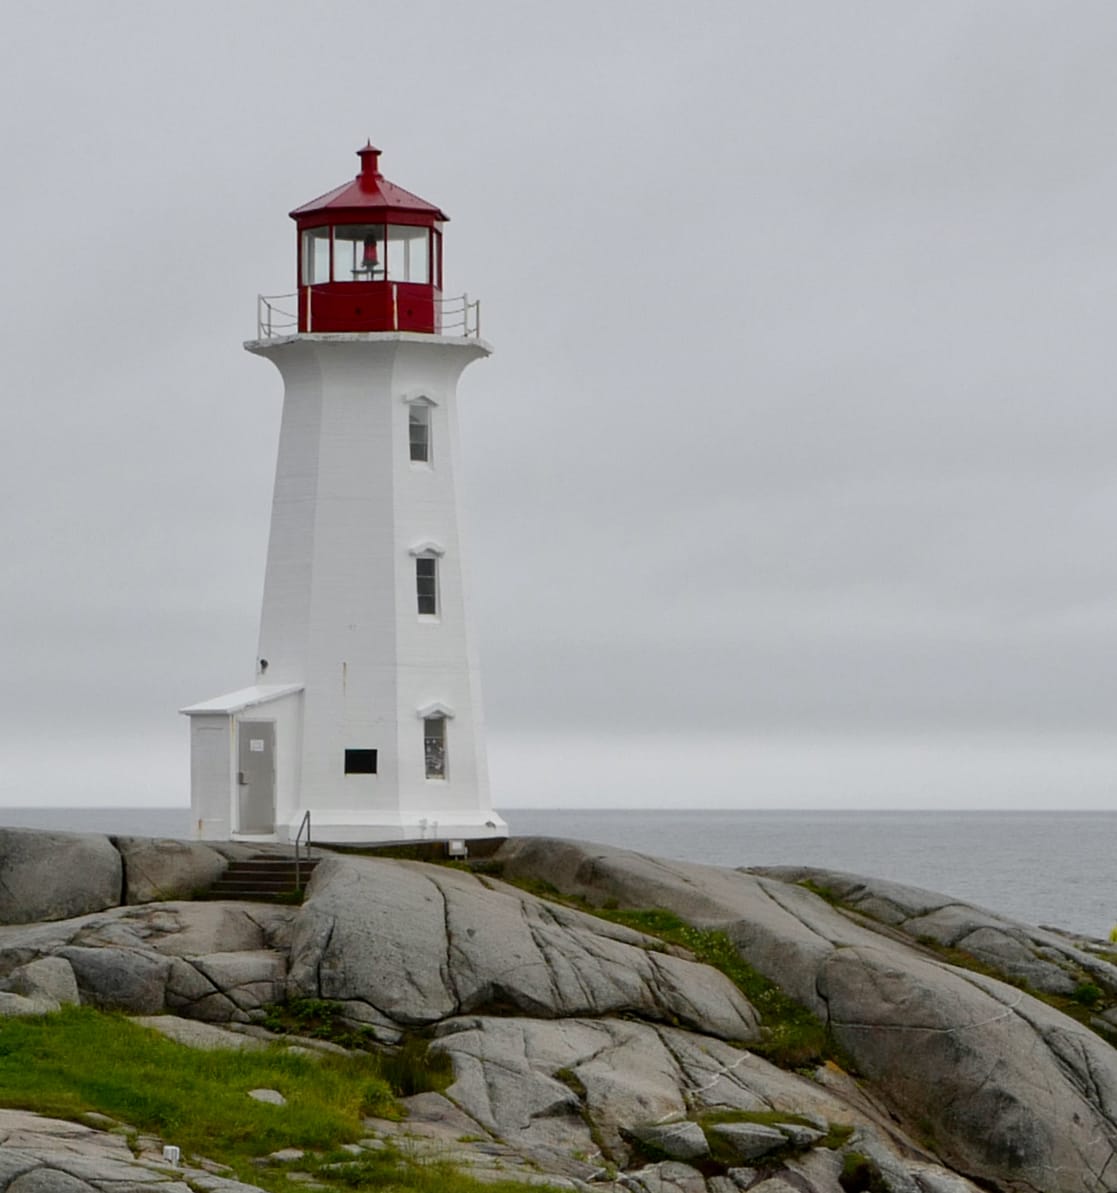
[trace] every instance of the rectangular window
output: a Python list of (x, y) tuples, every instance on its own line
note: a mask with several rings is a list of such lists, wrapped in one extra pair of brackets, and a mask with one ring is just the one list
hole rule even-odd
[(423, 728), (425, 775), (426, 779), (446, 779), (446, 719), (441, 716), (433, 716), (423, 719)]
[(302, 285), (314, 285), (329, 282), (330, 229), (326, 227), (304, 230), (302, 244)]
[(345, 774), (377, 774), (377, 757), (378, 751), (374, 749), (345, 749)]
[(420, 615), (438, 615), (437, 556), (420, 556), (415, 559), (416, 569), (417, 608)]
[(421, 403), (415, 403), (409, 407), (409, 439), (410, 461), (430, 463), (430, 407)]

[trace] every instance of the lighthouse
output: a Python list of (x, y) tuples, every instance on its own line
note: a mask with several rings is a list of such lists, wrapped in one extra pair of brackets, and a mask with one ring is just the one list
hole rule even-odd
[(507, 826), (491, 807), (477, 656), (469, 619), (467, 562), (458, 497), (461, 469), (457, 421), (457, 381), (467, 365), (492, 353), (480, 336), (478, 304), (443, 296), (443, 210), (384, 178), (378, 150), (369, 144), (360, 150), (357, 176), (289, 213), (296, 226), (297, 292), (258, 300), (258, 334), (244, 348), (276, 366), (285, 386), (254, 683), (240, 690), (184, 708), (191, 727), (191, 798), (195, 838), (294, 841), (309, 828), (315, 841), (341, 843), (429, 840), (461, 841), (506, 836)]

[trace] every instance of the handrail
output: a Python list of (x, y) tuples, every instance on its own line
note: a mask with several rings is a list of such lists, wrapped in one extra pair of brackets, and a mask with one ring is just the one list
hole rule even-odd
[[(278, 295), (257, 295), (257, 339), (262, 341), (299, 334), (298, 292)], [(480, 339), (480, 301), (464, 294), (433, 299), (436, 305), (438, 334)], [(398, 295), (396, 283), (390, 283), (392, 288), (393, 323), (398, 331)], [(308, 331), (310, 328), (310, 305), (314, 287), (307, 286)], [(293, 311), (277, 304), (293, 302), (295, 307)]]
[(278, 301), (297, 298), (296, 294), (288, 294), (267, 296), (260, 294), (257, 300), (257, 339), (262, 340), (298, 333), (298, 319), (297, 314), (274, 305)]
[(306, 860), (309, 861), (311, 857), (311, 811), (307, 809), (303, 817), (294, 843), (295, 853), (295, 880), (296, 890), (302, 890), (301, 874), (300, 844), (305, 828), (306, 838)]

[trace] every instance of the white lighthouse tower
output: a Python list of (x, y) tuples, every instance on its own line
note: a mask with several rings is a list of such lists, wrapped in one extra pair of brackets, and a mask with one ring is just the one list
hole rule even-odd
[(284, 327), (271, 300), (261, 299), (258, 337), (244, 346), (279, 368), (285, 389), (254, 685), (184, 709), (191, 722), (191, 796), (196, 838), (293, 841), (309, 816), (314, 840), (337, 843), (494, 838), (508, 833), (490, 803), (477, 660), (469, 623), (465, 557), (458, 504), (457, 379), (468, 364), (491, 354), (478, 332), (476, 304), (442, 298), (443, 211), (383, 178), (377, 148), (365, 146), (356, 178), (290, 213), (297, 226), (298, 310)]

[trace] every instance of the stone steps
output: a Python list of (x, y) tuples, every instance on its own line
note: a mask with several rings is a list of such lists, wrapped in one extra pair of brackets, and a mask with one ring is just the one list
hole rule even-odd
[(318, 858), (302, 859), (296, 868), (296, 859), (266, 855), (257, 856), (232, 862), (224, 873), (201, 897), (212, 900), (229, 899), (270, 902), (294, 897), (305, 887), (318, 863)]

